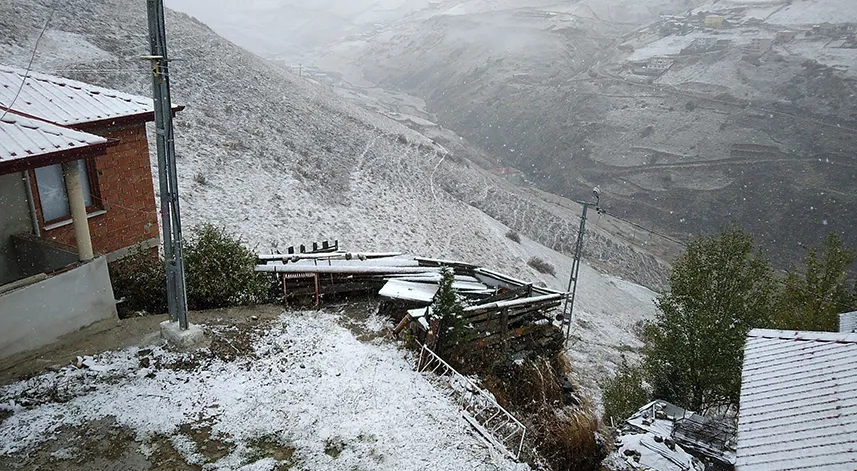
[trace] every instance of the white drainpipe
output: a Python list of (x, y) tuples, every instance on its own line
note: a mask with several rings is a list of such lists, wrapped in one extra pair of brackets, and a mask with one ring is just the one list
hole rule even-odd
[(85, 262), (93, 259), (94, 257), (85, 204), (81, 182), (81, 177), (78, 165), (76, 161), (63, 163), (63, 171), (69, 202), (77, 246), (78, 254), (80, 261)]

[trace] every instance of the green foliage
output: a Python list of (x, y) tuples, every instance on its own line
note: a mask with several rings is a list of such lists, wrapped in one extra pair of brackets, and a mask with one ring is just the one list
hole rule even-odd
[(125, 318), (140, 312), (155, 314), (167, 312), (166, 289), (166, 277), (163, 263), (159, 260), (157, 251), (151, 249), (147, 250), (137, 248), (125, 258), (109, 265), (109, 269), (115, 297), (124, 301), (117, 306), (120, 317)]
[(438, 341), (437, 350), (442, 353), (468, 340), (470, 331), (468, 324), (463, 315), (463, 308), (453, 288), (454, 274), (449, 268), (443, 267), (441, 274), (441, 281), (432, 308), (432, 315), (440, 320), (438, 330)]
[(650, 401), (650, 394), (644, 385), (644, 369), (639, 365), (630, 366), (623, 356), (619, 369), (613, 376), (605, 381), (602, 385), (605, 422), (609, 424), (611, 417), (618, 423), (634, 414), (638, 409)]
[(209, 224), (204, 224), (195, 228), (193, 234), (186, 244), (184, 252), (188, 306), (192, 311), (258, 303), (266, 300), (270, 285), (266, 277), (254, 271), (257, 258), (254, 252), (245, 247), (239, 239), (233, 237), (223, 229)]
[(746, 335), (751, 328), (768, 326), (773, 303), (774, 285), (772, 271), (766, 259), (754, 249), (752, 237), (738, 229), (729, 229), (714, 237), (701, 238), (692, 243), (675, 265), (670, 278), (670, 292), (657, 299), (658, 312), (655, 320), (647, 325), (644, 366), (655, 396), (699, 412), (722, 406), (735, 406), (739, 403), (743, 351)]
[[(272, 285), (268, 278), (261, 274), (255, 273), (256, 255), (239, 241), (220, 228), (207, 224), (194, 228), (184, 248), (188, 309), (200, 310), (265, 302), (271, 299), (268, 295)], [(135, 313), (161, 314), (167, 312), (166, 291), (166, 279), (164, 265), (154, 251), (136, 251), (126, 258), (111, 265), (110, 269), (115, 295), (126, 300), (119, 306), (120, 316), (126, 317)]]
[(850, 269), (857, 260), (857, 252), (853, 249), (845, 246), (835, 233), (830, 233), (820, 247), (812, 247), (807, 250), (803, 266), (799, 272), (795, 269), (790, 270), (784, 282), (777, 309), (775, 313), (774, 324), (778, 329), (838, 332), (839, 314), (854, 310), (857, 292), (853, 291), (847, 278)]

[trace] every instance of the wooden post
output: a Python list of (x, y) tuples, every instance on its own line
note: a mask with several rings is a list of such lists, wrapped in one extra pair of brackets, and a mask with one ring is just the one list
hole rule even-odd
[(288, 298), (287, 283), (287, 279), (286, 274), (282, 274), (283, 287), (284, 299), (284, 304), (288, 306)]
[(393, 334), (397, 337), (412, 320), (413, 319), (410, 314), (406, 314), (402, 320), (393, 330)]
[(320, 299), (319, 278), (319, 274), (314, 274), (313, 279), (314, 277), (315, 291), (316, 302), (315, 305), (317, 309), (320, 305)]
[(439, 318), (433, 318), (430, 323), (430, 329), (426, 337), (425, 345), (429, 347), (430, 349), (435, 350), (437, 346), (438, 340), (438, 332), (439, 328), (440, 320)]
[(508, 349), (508, 317), (509, 311), (507, 307), (501, 311), (501, 337), (504, 351)]

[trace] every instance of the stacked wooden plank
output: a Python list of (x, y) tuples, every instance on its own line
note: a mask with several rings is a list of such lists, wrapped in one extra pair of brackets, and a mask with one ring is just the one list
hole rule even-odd
[(566, 298), (566, 293), (534, 285), (466, 262), (409, 256), (397, 253), (348, 252), (336, 250), (320, 252), (260, 255), (256, 271), (278, 274), (282, 280), (285, 299), (310, 295), (318, 306), (325, 295), (359, 292), (375, 293), (384, 298), (380, 311), (400, 322), (395, 331), (398, 335), (407, 325), (412, 325), (419, 337), (425, 338), (433, 332), (429, 307), (434, 301), (441, 279), (441, 270), (447, 268), (454, 271), (453, 289), (465, 300), (464, 317), (473, 332), (476, 344), (486, 346), (501, 344), (505, 346), (515, 338), (536, 338), (535, 342), (552, 341), (558, 329), (554, 325), (554, 312)]

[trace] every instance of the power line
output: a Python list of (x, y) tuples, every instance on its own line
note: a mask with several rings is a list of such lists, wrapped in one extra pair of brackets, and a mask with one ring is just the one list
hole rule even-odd
[(687, 243), (667, 235), (658, 232), (623, 218), (612, 213), (609, 213), (605, 210), (601, 209), (601, 212), (613, 218), (626, 223), (632, 226), (649, 233), (653, 234), (687, 248)]
[(19, 97), (22, 90), (26, 82), (29, 77), (34, 59), (38, 49), (38, 46), (48, 27), (57, 9), (60, 0), (55, 0), (51, 8), (51, 10), (47, 20), (36, 40), (26, 71), (19, 87), (11, 103), (6, 108), (2, 116), (0, 116), (0, 121), (5, 118), (10, 109), (12, 108)]
[[(106, 51), (115, 55), (119, 55), (124, 53), (138, 51), (142, 55), (148, 54), (149, 51), (145, 50), (145, 46), (141, 46), (137, 46), (129, 47), (111, 51)], [(177, 36), (175, 39), (171, 39), (170, 42), (173, 43), (181, 42), (199, 37), (212, 35), (211, 31), (201, 32), (202, 33), (191, 34), (184, 36)], [(138, 60), (138, 58), (134, 56), (133, 60)], [(143, 49), (143, 52), (138, 50)]]

